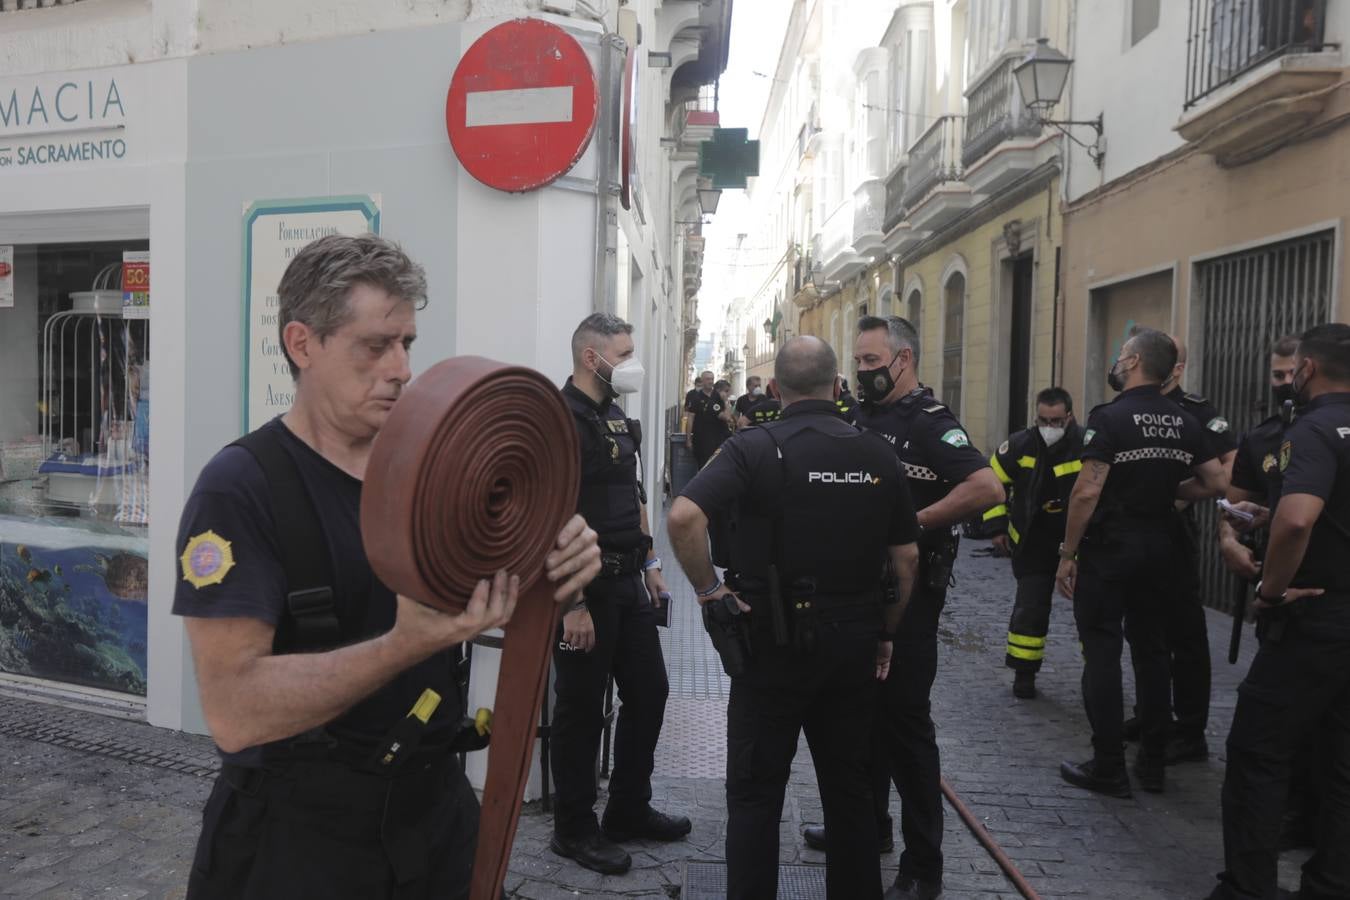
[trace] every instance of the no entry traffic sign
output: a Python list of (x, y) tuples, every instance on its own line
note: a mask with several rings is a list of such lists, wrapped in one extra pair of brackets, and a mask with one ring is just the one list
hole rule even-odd
[(597, 118), (598, 92), (593, 67), (579, 43), (562, 28), (542, 20), (526, 18), (503, 23), (486, 32), (465, 52), (453, 76), (446, 100), (446, 127), (456, 155), (469, 174), (490, 187), (509, 192), (522, 192), (544, 187), (568, 171), (582, 156), (594, 131)]

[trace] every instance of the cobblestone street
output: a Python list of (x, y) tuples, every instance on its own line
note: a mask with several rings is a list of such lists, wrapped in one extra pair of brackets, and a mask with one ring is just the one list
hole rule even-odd
[[(946, 777), (1043, 897), (1196, 898), (1206, 895), (1221, 864), (1218, 803), (1223, 746), (1238, 682), (1255, 648), (1249, 630), (1239, 666), (1225, 663), (1228, 618), (1211, 613), (1211, 639), (1216, 662), (1209, 762), (1171, 768), (1165, 795), (1137, 794), (1134, 800), (1101, 799), (1065, 785), (1057, 774), (1060, 760), (1090, 754), (1078, 690), (1079, 661), (1067, 602), (1056, 606), (1038, 700), (1015, 701), (1002, 657), (1012, 582), (1005, 562), (971, 554), (982, 544), (966, 541), (943, 623), (940, 669), (934, 700)], [(0, 896), (28, 898), (180, 897), (213, 764), (209, 740), (80, 712), (5, 697), (0, 708)], [(686, 861), (721, 861), (726, 807), (723, 788), (725, 681), (698, 626), (692, 593), (677, 571), (668, 573), (676, 604), (673, 626), (664, 637), (672, 691), (658, 762), (654, 804), (691, 817), (695, 827), (688, 843), (635, 845), (633, 870), (624, 877), (604, 878), (557, 858), (548, 849), (551, 821), (538, 802), (526, 806), (506, 888), (511, 897), (544, 900), (579, 896), (657, 898), (680, 897)], [(947, 898), (1016, 897), (1016, 891), (951, 810), (947, 811)], [(783, 863), (823, 864), (823, 855), (802, 848), (801, 826), (820, 821), (822, 811), (804, 744), (798, 757), (781, 826)]]

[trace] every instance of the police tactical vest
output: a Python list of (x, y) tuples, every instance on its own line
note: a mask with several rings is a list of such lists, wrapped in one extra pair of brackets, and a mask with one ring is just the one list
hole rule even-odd
[(607, 550), (627, 550), (643, 545), (647, 540), (640, 527), (642, 494), (638, 476), (638, 459), (641, 437), (640, 422), (625, 417), (622, 410), (613, 403), (608, 404), (602, 414), (590, 400), (569, 384), (564, 395), (574, 415), (582, 447), (582, 460), (578, 512), (597, 533), (602, 547)]
[[(777, 490), (771, 497), (755, 496), (743, 500), (734, 519), (731, 543), (733, 568), (746, 577), (765, 578), (770, 564), (776, 562), (784, 584), (806, 580), (813, 581), (818, 594), (849, 594), (877, 591), (885, 558), (886, 536), (900, 475), (892, 449), (880, 437), (852, 429), (846, 434), (828, 434), (819, 427), (821, 423), (839, 421), (827, 415), (806, 414), (782, 419), (758, 427), (752, 439), (757, 458), (778, 469)], [(781, 558), (775, 559), (773, 540), (776, 526), (781, 532)]]

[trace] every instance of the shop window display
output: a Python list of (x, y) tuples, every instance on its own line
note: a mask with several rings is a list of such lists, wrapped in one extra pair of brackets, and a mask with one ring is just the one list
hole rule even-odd
[(14, 307), (0, 309), (0, 389), (4, 414), (0, 419), (0, 672), (144, 695), (146, 684), (147, 540), (149, 484), (149, 321), (141, 287), (148, 288), (148, 265), (130, 279), (126, 259), (145, 257), (146, 242), (15, 246)]

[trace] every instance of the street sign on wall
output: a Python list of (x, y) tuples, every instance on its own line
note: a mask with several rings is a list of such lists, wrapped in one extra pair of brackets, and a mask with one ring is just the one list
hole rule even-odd
[(280, 343), (278, 286), (289, 262), (305, 246), (318, 238), (333, 234), (355, 235), (380, 231), (380, 196), (346, 196), (257, 201), (244, 207), (243, 311), (244, 315), (243, 406), (244, 417), (243, 430), (249, 432), (286, 411), (293, 405), (295, 386), (284, 351)]
[(524, 192), (546, 186), (570, 170), (585, 152), (597, 124), (598, 92), (594, 69), (582, 46), (562, 28), (542, 20), (527, 18), (503, 23), (483, 34), (463, 55), (453, 75), (446, 102), (446, 128), (457, 159), (474, 178), (489, 186), (506, 192)]

